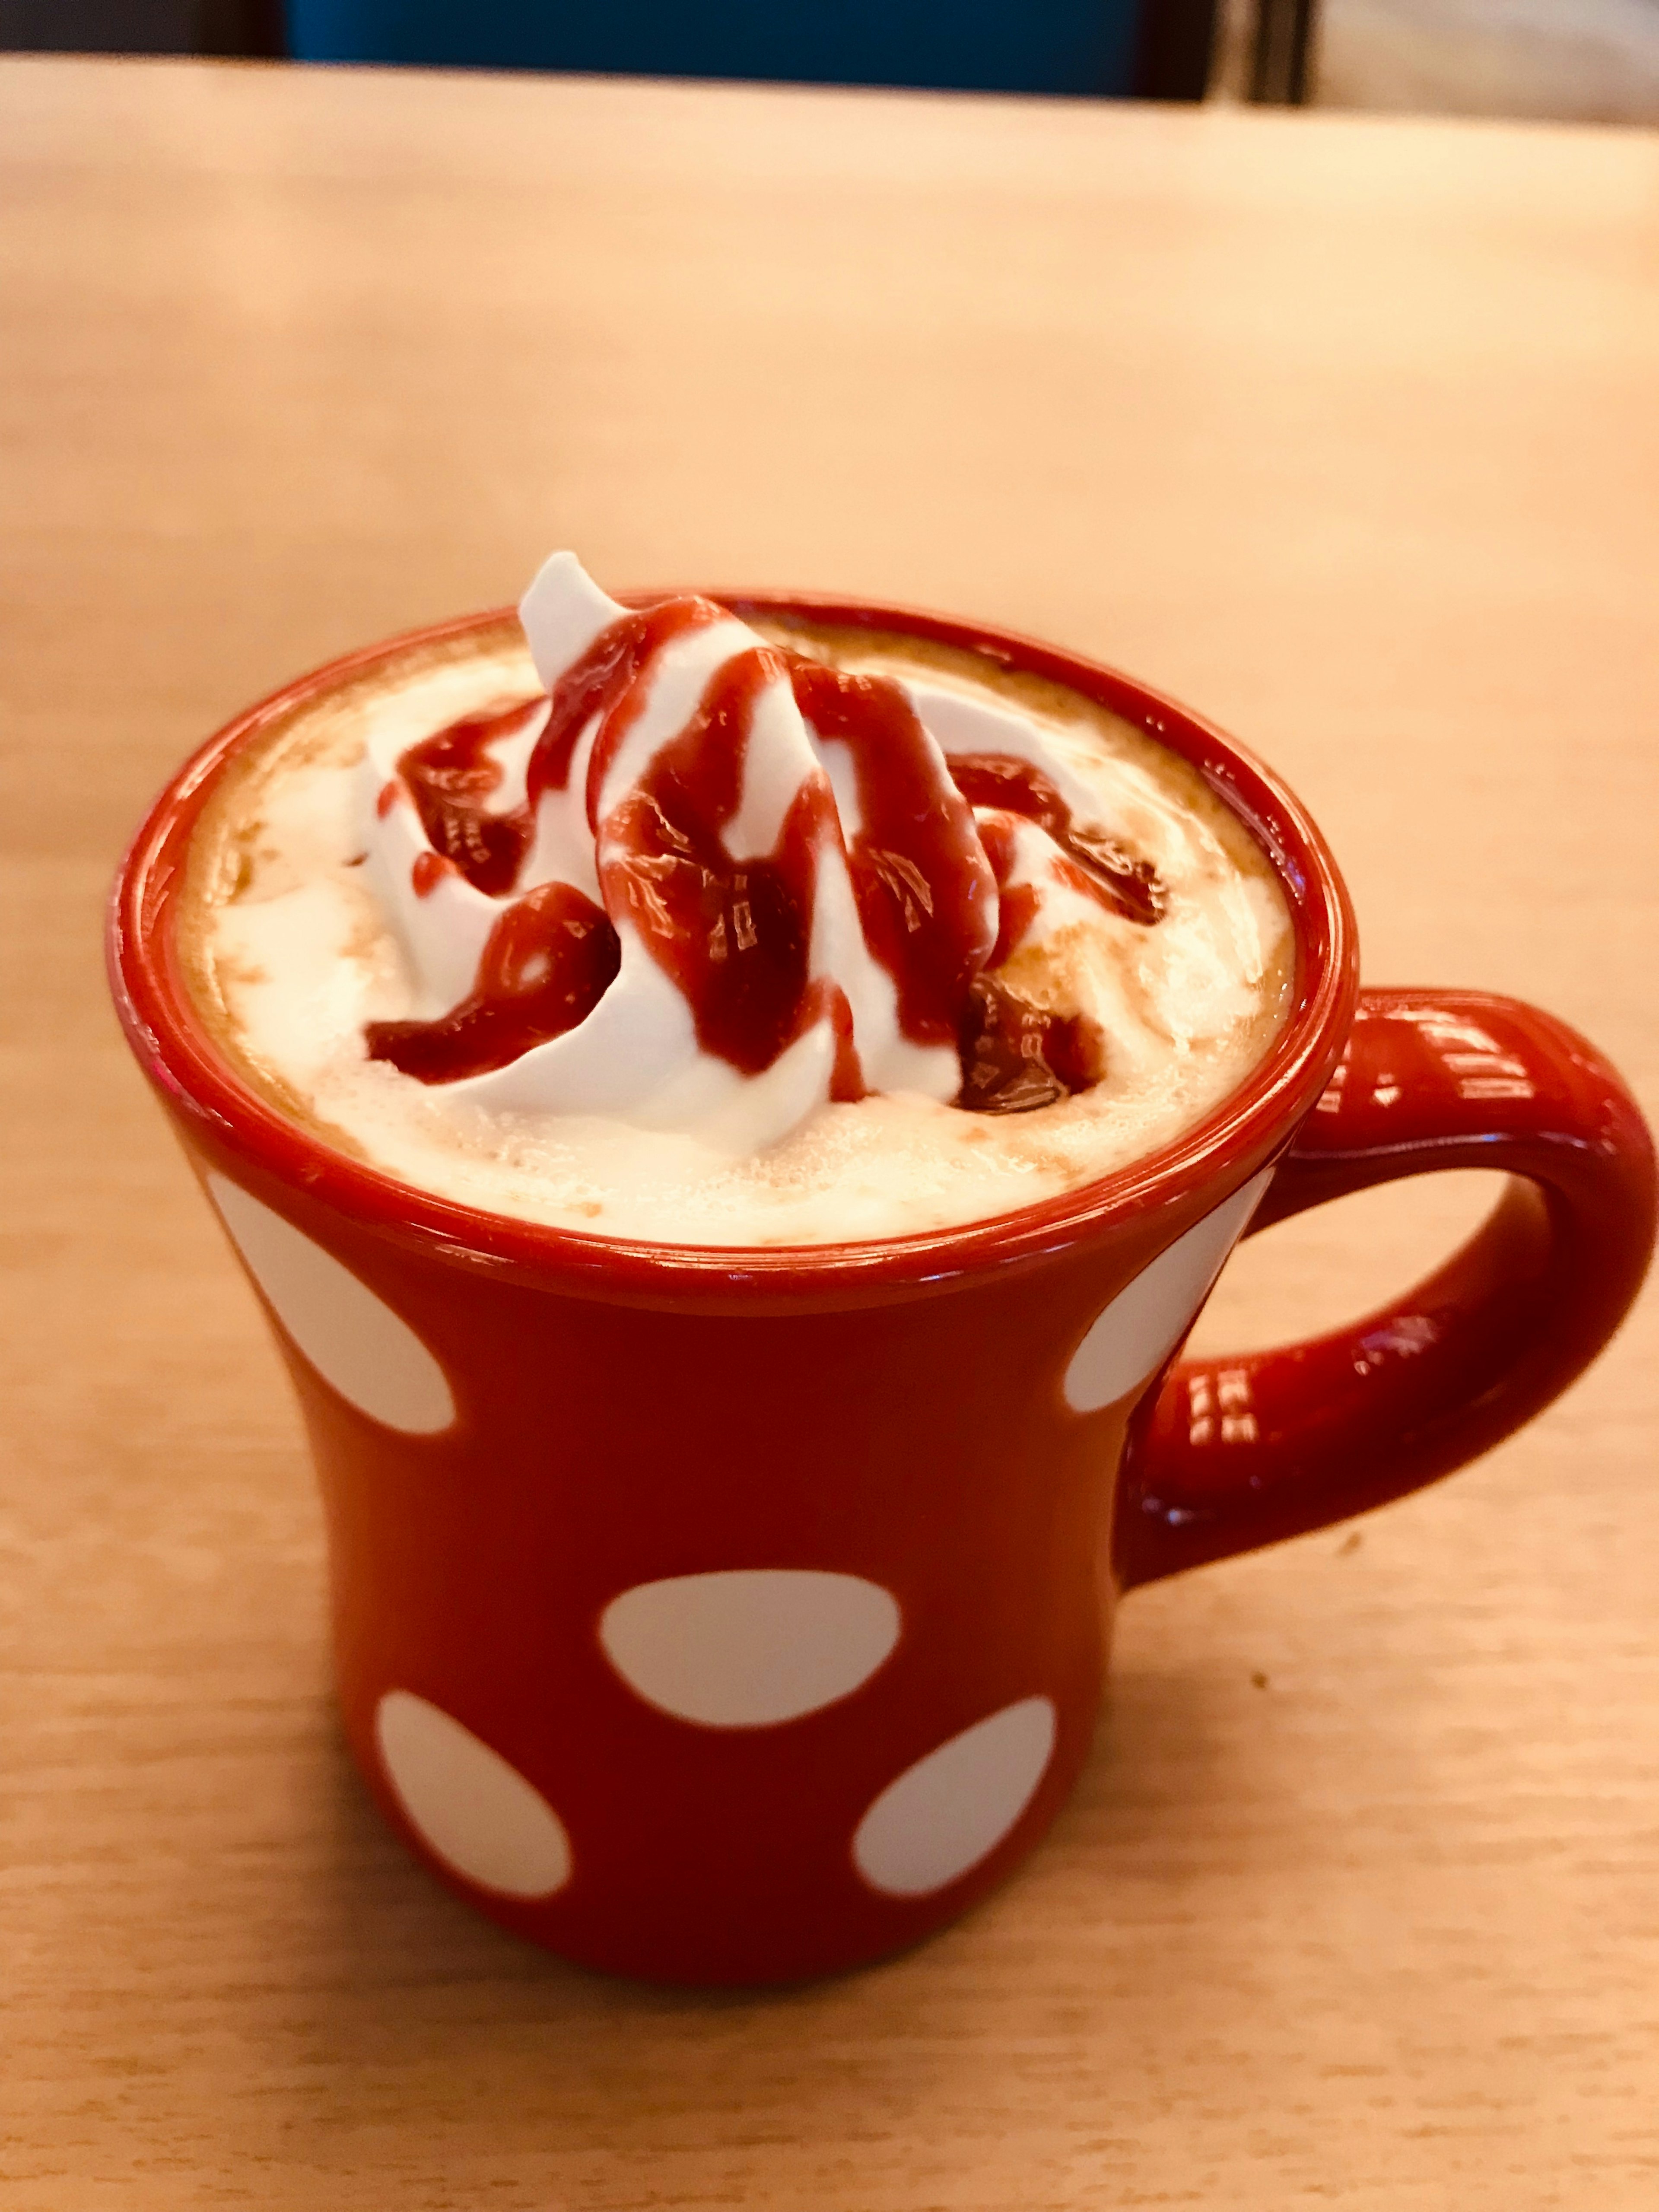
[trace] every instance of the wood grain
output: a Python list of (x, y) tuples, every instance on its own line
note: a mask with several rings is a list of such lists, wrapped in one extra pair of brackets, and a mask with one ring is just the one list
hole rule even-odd
[[(911, 1958), (826, 1988), (720, 1999), (599, 1982), (514, 1945), (437, 1892), (380, 1830), (337, 1747), (322, 1646), (319, 1523), (293, 1416), (254, 1314), (114, 1036), (98, 970), (100, 901), (120, 842), (166, 769), (234, 707), (362, 639), (513, 594), (548, 545), (574, 543), (604, 580), (841, 586), (990, 616), (1099, 652), (1198, 702), (1290, 775), (1347, 861), (1376, 979), (1462, 981), (1531, 994), (1582, 1025), (1659, 1098), (1654, 811), (1659, 794), (1659, 143), (1652, 136), (826, 94), (21, 61), (0, 64), (3, 1084), (3, 1899), (9, 1959), (0, 2199), (10, 2212), (212, 2206), (1024, 2212), (1107, 2205), (1480, 2212), (1655, 2202), (1659, 1578), (1654, 1304), (1550, 1416), (1454, 1484), (1367, 1522), (1135, 1598), (1094, 1765), (1049, 1845), (989, 1907)], [(1205, 1330), (1267, 1337), (1380, 1291), (1468, 1214), (1462, 1186), (1370, 1200), (1279, 1231), (1239, 1262)]]

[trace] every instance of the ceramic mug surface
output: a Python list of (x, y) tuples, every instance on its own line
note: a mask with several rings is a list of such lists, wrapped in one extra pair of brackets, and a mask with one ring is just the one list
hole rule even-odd
[[(914, 1943), (1002, 1881), (1053, 1820), (1088, 1753), (1117, 1599), (1136, 1584), (1310, 1529), (1411, 1490), (1476, 1455), (1550, 1401), (1597, 1352), (1635, 1294), (1654, 1239), (1654, 1155), (1634, 1103), (1591, 1046), (1547, 1015), (1484, 993), (1358, 990), (1353, 918), (1330, 854), (1295, 797), (1219, 732), (1126, 677), (1018, 636), (899, 610), (779, 594), (718, 594), (736, 610), (912, 631), (1049, 678), (1108, 705), (1192, 761), (1273, 856), (1297, 933), (1297, 994), (1285, 1030), (1237, 1095), (1174, 1146), (1081, 1190), (1000, 1219), (910, 1238), (787, 1252), (639, 1246), (502, 1219), (411, 1189), (323, 1145), (248, 1089), (216, 1049), (188, 996), (174, 936), (184, 854), (209, 790), (237, 752), (300, 705), (420, 643), (500, 623), (483, 616), (368, 650), (306, 678), (221, 732), (163, 792), (124, 862), (111, 908), (110, 970), (125, 1028), (266, 1309), (303, 1410), (327, 1510), (337, 1680), (349, 1741), (386, 1818), (441, 1879), (507, 1928), (592, 1966), (680, 1981), (763, 1983), (840, 1970)], [(1285, 1350), (1170, 1369), (1172, 1358), (1238, 1236), (1331, 1197), (1410, 1173), (1473, 1165), (1510, 1170), (1507, 1194), (1483, 1230), (1430, 1280), (1353, 1328)]]

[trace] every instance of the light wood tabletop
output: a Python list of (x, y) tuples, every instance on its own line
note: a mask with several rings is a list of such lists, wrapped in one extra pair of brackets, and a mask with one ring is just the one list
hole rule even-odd
[[(115, 1035), (99, 970), (100, 900), (120, 846), (163, 774), (233, 708), (354, 642), (514, 595), (548, 547), (571, 544), (606, 582), (835, 586), (990, 617), (1120, 662), (1209, 712), (1289, 775), (1346, 861), (1373, 980), (1483, 984), (1536, 999), (1583, 1028), (1658, 1100), (1659, 140), (1651, 135), (920, 97), (15, 60), (0, 64), (0, 691), (4, 716), (3, 1519), (5, 2012), (0, 2200), (9, 2212), (198, 2207), (1010, 2212), (1134, 2205), (1501, 2212), (1659, 2202), (1659, 1364), (1651, 1296), (1600, 1366), (1533, 1429), (1449, 1484), (1358, 1524), (1133, 1596), (1092, 1766), (1050, 1840), (996, 1899), (914, 1955), (826, 1986), (718, 1998), (599, 1980), (513, 1942), (437, 1889), (383, 1830), (345, 1760), (329, 1701), (319, 1519), (295, 1419), (257, 1315)], [(1486, 1201), (1463, 1177), (1331, 1208), (1248, 1249), (1202, 1325), (1206, 1343), (1267, 1340), (1353, 1313), (1425, 1261)]]

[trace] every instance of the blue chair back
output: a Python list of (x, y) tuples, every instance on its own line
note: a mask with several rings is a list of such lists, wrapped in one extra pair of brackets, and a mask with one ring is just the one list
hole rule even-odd
[(288, 0), (288, 45), (295, 58), (866, 84), (1073, 94), (1127, 94), (1134, 84), (1139, 0)]

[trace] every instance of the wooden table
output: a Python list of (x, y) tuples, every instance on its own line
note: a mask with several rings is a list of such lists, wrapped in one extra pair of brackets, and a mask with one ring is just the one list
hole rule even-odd
[[(15, 61), (0, 65), (0, 560), (4, 565), (4, 1410), (6, 2043), (0, 2200), (9, 2212), (196, 2207), (1017, 2212), (1135, 2205), (1502, 2212), (1659, 2202), (1658, 1650), (1654, 1304), (1563, 1405), (1471, 1474), (1368, 1522), (1136, 1597), (1093, 1767), (1053, 1838), (999, 1899), (915, 1956), (826, 1988), (716, 1999), (593, 1980), (514, 1944), (439, 1892), (380, 1828), (337, 1744), (323, 1649), (319, 1523), (294, 1417), (253, 1310), (115, 1037), (97, 969), (100, 901), (121, 841), (167, 768), (240, 702), (353, 641), (514, 593), (546, 547), (568, 541), (611, 582), (756, 580), (855, 588), (988, 614), (1099, 652), (1201, 703), (1290, 774), (1347, 859), (1376, 979), (1456, 981), (1530, 994), (1583, 1026), (1656, 1100), (1659, 140), (1635, 135), (781, 92)], [(1452, 1183), (1368, 1200), (1275, 1233), (1239, 1262), (1205, 1332), (1259, 1338), (1361, 1307), (1485, 1202)]]

